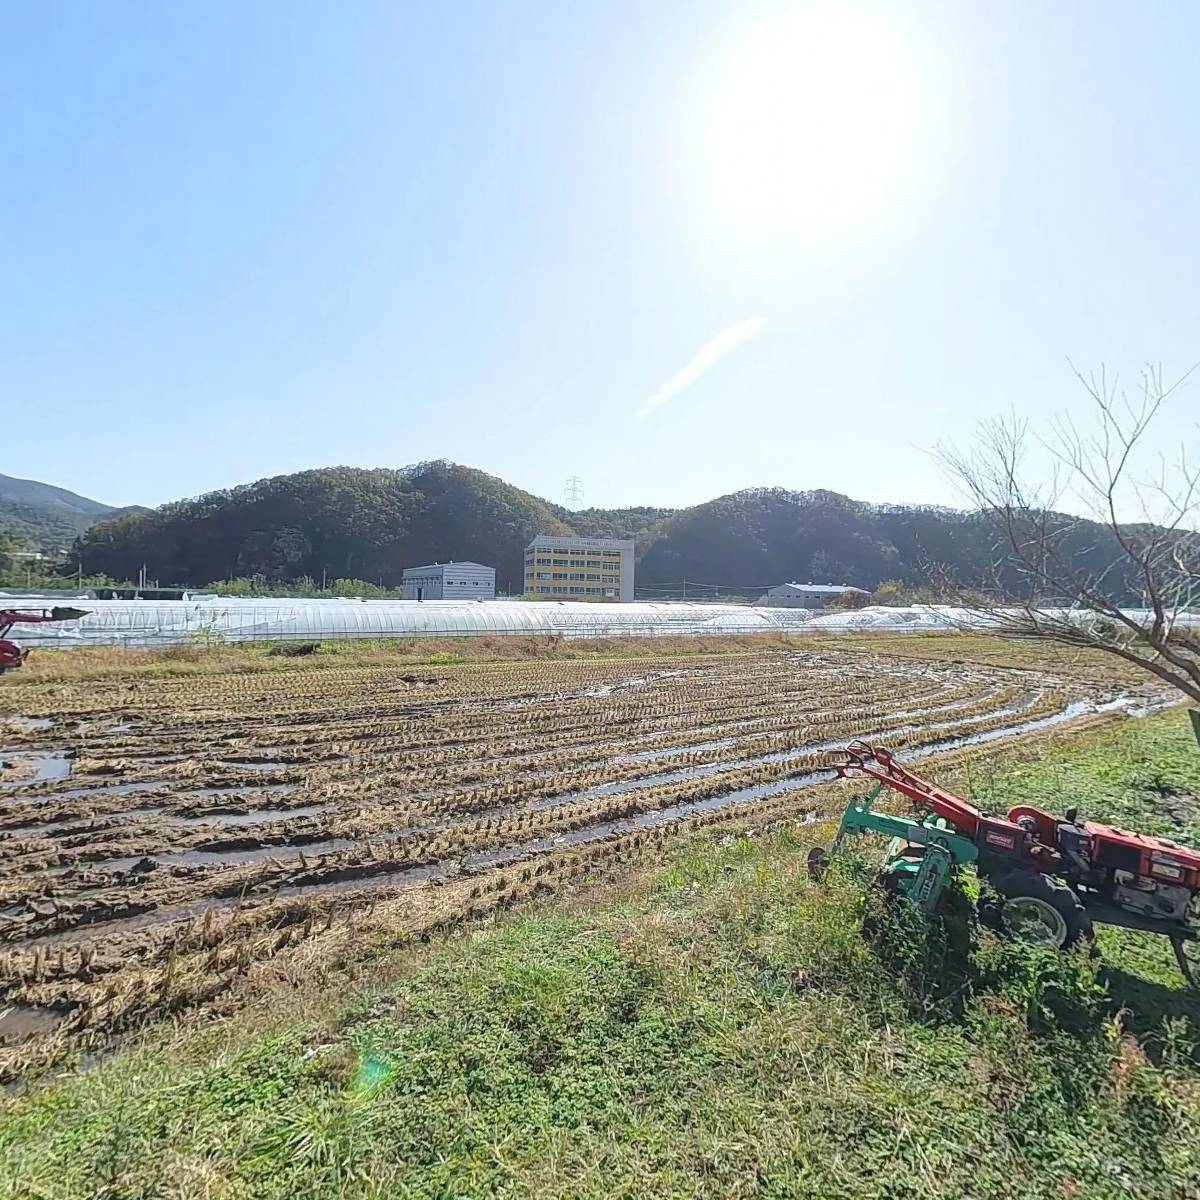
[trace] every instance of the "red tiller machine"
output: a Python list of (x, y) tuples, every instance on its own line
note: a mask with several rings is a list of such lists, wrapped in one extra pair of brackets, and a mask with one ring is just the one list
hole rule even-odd
[[(971, 863), (1003, 899), (999, 911), (985, 914), (1021, 936), (1063, 949), (1092, 934), (1092, 924), (1101, 923), (1161, 934), (1171, 939), (1181, 970), (1191, 984), (1200, 985), (1200, 852), (1169, 840), (1114, 828), (1094, 821), (1079, 821), (1076, 808), (1060, 818), (1035, 806), (1017, 805), (1004, 818), (987, 815), (965, 800), (917, 775), (886, 749), (855, 740), (830, 764), (840, 778), (870, 777), (877, 785), (867, 800), (852, 803), (843, 815), (838, 841), (850, 833), (873, 832), (890, 835), (893, 840), (883, 866), (883, 880), (890, 889), (933, 910), (955, 867)], [(874, 811), (871, 805), (885, 787), (906, 797), (916, 811), (915, 819)], [(829, 855), (817, 849), (809, 856), (813, 873), (819, 874)]]

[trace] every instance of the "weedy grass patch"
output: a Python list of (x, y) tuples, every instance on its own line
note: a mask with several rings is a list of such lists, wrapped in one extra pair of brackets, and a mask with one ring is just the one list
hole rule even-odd
[[(230, 674), (256, 674), (352, 667), (461, 665), (471, 663), (666, 658), (740, 654), (790, 648), (795, 641), (787, 635), (771, 633), (706, 637), (628, 637), (581, 639), (550, 635), (496, 635), (375, 638), (344, 638), (313, 642), (266, 642), (228, 643), (217, 637), (164, 647), (91, 646), (68, 649), (37, 649), (21, 671), (5, 674), (0, 689), (28, 687), (39, 683), (134, 678), (147, 680)], [(286, 652), (298, 644), (307, 648), (302, 656)]]

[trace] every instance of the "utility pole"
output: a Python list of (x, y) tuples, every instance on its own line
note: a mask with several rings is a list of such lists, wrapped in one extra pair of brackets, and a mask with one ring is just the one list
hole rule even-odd
[(583, 501), (584, 495), (581, 478), (573, 474), (567, 477), (565, 485), (565, 497), (568, 508), (578, 509)]

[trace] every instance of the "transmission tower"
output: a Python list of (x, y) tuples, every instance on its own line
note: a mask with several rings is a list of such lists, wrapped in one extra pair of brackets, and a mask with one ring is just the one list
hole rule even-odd
[(580, 477), (576, 475), (571, 475), (566, 478), (565, 489), (566, 504), (568, 508), (576, 509), (580, 507), (584, 497), (584, 491)]

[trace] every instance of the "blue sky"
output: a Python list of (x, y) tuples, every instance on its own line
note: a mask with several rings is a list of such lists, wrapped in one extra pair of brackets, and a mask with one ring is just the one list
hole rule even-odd
[[(323, 464), (398, 466), (439, 456), (476, 466), (558, 501), (568, 472), (582, 476), (589, 503), (686, 505), (745, 486), (828, 487), (868, 500), (953, 503), (956, 494), (924, 449), (1008, 408), (1035, 418), (1084, 405), (1065, 360), (1133, 374), (1149, 360), (1177, 374), (1200, 358), (1200, 72), (1194, 70), (1200, 8), (1186, 3), (909, 3), (839, 6), (832, 50), (796, 30), (796, 6), (765, 2), (321, 4), (8, 4), (6, 8), (0, 110), (0, 381), (9, 416), (2, 471), (57, 483), (111, 503), (152, 503)], [(761, 188), (762, 157), (744, 171), (733, 112), (792, 173)], [(798, 91), (748, 95), (777, 47), (805, 78)], [(900, 97), (858, 110), (866, 70), (893, 81)], [(1173, 422), (1195, 421), (1197, 383), (1174, 399)]]

